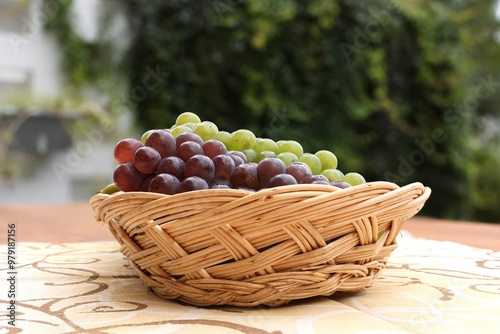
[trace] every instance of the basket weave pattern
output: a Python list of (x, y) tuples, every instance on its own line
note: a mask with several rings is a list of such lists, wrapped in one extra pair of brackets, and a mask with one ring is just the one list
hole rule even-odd
[(271, 188), (254, 193), (233, 189), (218, 189), (188, 192), (171, 196), (156, 193), (140, 192), (117, 193), (112, 195), (98, 194), (91, 198), (90, 203), (98, 221), (105, 223), (121, 246), (120, 250), (130, 261), (145, 284), (162, 297), (201, 306), (216, 305), (229, 305), (249, 307), (262, 304), (276, 306), (284, 304), (292, 300), (322, 295), (330, 295), (337, 291), (354, 291), (369, 287), (386, 264), (387, 258), (397, 246), (395, 240), (405, 221), (420, 210), (430, 194), (430, 189), (417, 182), (401, 187), (389, 182), (373, 182), (341, 190), (323, 185), (309, 184)]

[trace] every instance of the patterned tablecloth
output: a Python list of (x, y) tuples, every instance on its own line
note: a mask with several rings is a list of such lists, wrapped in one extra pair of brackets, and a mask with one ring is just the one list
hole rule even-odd
[(386, 268), (370, 289), (355, 293), (337, 293), (330, 297), (320, 297), (294, 302), (277, 308), (261, 307), (246, 309), (231, 307), (199, 308), (163, 299), (148, 291), (119, 251), (116, 242), (57, 244), (35, 243), (17, 243), (16, 248), (16, 304), (17, 310), (15, 327), (10, 326), (7, 309), (10, 301), (6, 294), (9, 289), (6, 265), (6, 245), (0, 245), (2, 256), (0, 290), (1, 313), (0, 333), (219, 333), (446, 333), (500, 333), (500, 253), (452, 243), (415, 239), (408, 235), (403, 235)]

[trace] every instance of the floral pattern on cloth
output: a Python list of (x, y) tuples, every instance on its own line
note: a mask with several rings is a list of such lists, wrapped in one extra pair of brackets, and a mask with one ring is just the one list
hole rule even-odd
[[(16, 320), (14, 328), (7, 323), (7, 269), (2, 266), (0, 324), (0, 333), (246, 333), (444, 333), (497, 333), (500, 329), (500, 253), (449, 242), (441, 242), (414, 238), (405, 233), (400, 237), (398, 248), (392, 253), (387, 266), (371, 287), (363, 291), (348, 293), (339, 292), (327, 297), (318, 297), (295, 301), (276, 308), (261, 306), (253, 308), (219, 307), (197, 307), (161, 298), (148, 290), (119, 250), (116, 242), (106, 242), (57, 244), (20, 242), (16, 248), (17, 260)], [(6, 245), (0, 245), (1, 263), (6, 264)]]

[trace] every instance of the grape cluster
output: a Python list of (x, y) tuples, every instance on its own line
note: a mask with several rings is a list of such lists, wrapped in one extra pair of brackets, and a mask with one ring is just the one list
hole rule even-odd
[(298, 142), (291, 140), (274, 141), (267, 138), (257, 138), (250, 130), (242, 129), (232, 132), (220, 131), (214, 123), (200, 120), (196, 113), (186, 112), (177, 117), (175, 124), (169, 129), (159, 129), (146, 131), (140, 140), (133, 138), (122, 139), (115, 145), (114, 156), (118, 164), (113, 173), (114, 186), (123, 192), (138, 191), (147, 191), (171, 195), (194, 190), (213, 189), (245, 189), (251, 191), (280, 186), (306, 183), (330, 185), (340, 188), (345, 188), (366, 182), (360, 174), (352, 172), (344, 175), (337, 167), (338, 162), (336, 156), (331, 152), (324, 150), (319, 151), (314, 154), (304, 152), (302, 147)]

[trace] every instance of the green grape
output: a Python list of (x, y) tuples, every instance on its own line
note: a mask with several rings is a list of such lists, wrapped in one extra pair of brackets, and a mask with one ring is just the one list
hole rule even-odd
[(291, 140), (287, 140), (282, 143), (279, 147), (280, 152), (290, 152), (294, 154), (298, 157), (301, 157), (303, 154), (303, 148), (299, 142)]
[(277, 158), (284, 162), (286, 166), (289, 166), (291, 163), (299, 161), (298, 160), (298, 156), (291, 152), (283, 152), (279, 154), (278, 153)]
[(316, 156), (310, 153), (305, 153), (299, 158), (299, 162), (303, 162), (309, 166), (312, 172), (312, 174), (319, 174), (321, 171), (321, 160)]
[(260, 153), (256, 156), (256, 157), (254, 162), (258, 163), (264, 159), (267, 158), (276, 158), (277, 156), (275, 152), (271, 151), (264, 151)]
[(144, 144), (145, 144), (146, 140), (150, 134), (154, 131), (156, 130), (154, 129), (150, 129), (152, 130), (149, 130), (145, 132), (144, 133), (141, 137), (140, 141)]
[(187, 123), (194, 123), (196, 124), (201, 122), (201, 119), (195, 114), (191, 112), (183, 112), (185, 113), (181, 113), (177, 118), (175, 124), (177, 126)]
[(344, 175), (340, 170), (336, 169), (326, 169), (322, 171), (321, 174), (327, 177), (330, 182), (338, 182), (343, 181)]
[(218, 128), (217, 127), (213, 122), (207, 121), (203, 121), (203, 122), (196, 124), (192, 129), (194, 133), (198, 134), (204, 141), (207, 141), (211, 139), (214, 139), (218, 132)]
[(110, 195), (116, 192), (120, 191), (120, 190), (116, 185), (115, 183), (112, 183), (108, 185), (101, 190), (100, 189), (100, 193), (104, 194), (108, 194)]
[(275, 143), (278, 145), (278, 148), (281, 148), (281, 145), (285, 143), (287, 141), (285, 140), (280, 140)]
[(225, 131), (218, 131), (215, 137), (215, 138), (225, 144), (226, 148), (228, 147), (231, 141), (232, 136), (229, 132)]
[(257, 156), (257, 153), (252, 149), (246, 149), (242, 151), (245, 155), (247, 158), (247, 162), (254, 162)]
[(192, 129), (198, 124), (200, 123), (187, 122), (189, 123), (185, 123), (181, 125), (184, 126), (188, 127)]
[(343, 181), (348, 183), (352, 186), (353, 186), (366, 183), (366, 181), (362, 175), (358, 173), (354, 172), (350, 172), (344, 175)]
[(258, 154), (265, 151), (271, 151), (276, 153), (280, 152), (277, 144), (272, 139), (266, 138), (262, 138), (264, 139), (257, 140), (253, 148), (254, 151)]
[(251, 149), (254, 147), (256, 140), (256, 136), (249, 130), (244, 129), (235, 130), (232, 134), (231, 140), (228, 147), (228, 150), (235, 150), (242, 151), (246, 149)]
[(171, 129), (171, 134), (175, 137), (176, 137), (182, 133), (187, 132), (193, 132), (192, 129), (186, 126), (182, 125), (178, 126), (176, 126)]
[(326, 150), (321, 150), (317, 152), (316, 151), (315, 156), (319, 158), (321, 162), (321, 170), (332, 169), (336, 169), (338, 165), (338, 161), (336, 156), (331, 152)]

